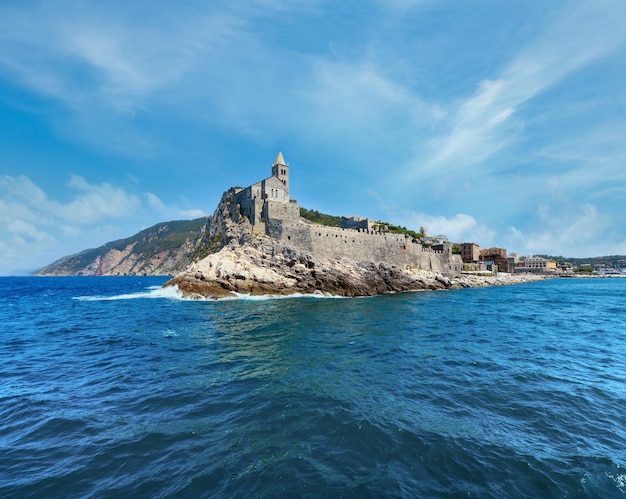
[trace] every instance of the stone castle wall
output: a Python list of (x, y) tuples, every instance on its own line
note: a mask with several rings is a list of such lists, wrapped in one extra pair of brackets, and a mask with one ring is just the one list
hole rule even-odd
[(462, 261), (449, 251), (438, 251), (426, 248), (403, 235), (374, 233), (318, 225), (300, 221), (273, 219), (267, 222), (266, 229), (269, 236), (290, 246), (309, 253), (313, 256), (331, 259), (339, 257), (352, 261), (371, 261), (392, 264), (403, 268), (407, 266), (450, 274), (456, 274), (462, 270)]
[(379, 228), (379, 224), (372, 220), (367, 218), (357, 217), (343, 217), (342, 215), (340, 224), (341, 228), (370, 231), (371, 232)]
[(263, 210), (263, 220), (272, 220), (276, 219), (285, 220), (298, 221), (300, 218), (300, 207), (294, 199), (289, 202), (286, 202), (267, 200)]

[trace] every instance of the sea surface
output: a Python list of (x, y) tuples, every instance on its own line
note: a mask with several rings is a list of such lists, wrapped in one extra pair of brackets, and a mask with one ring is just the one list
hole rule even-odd
[(151, 497), (481, 497), (624, 497), (626, 493), (626, 279), (557, 279), (513, 286), (397, 294), (365, 298), (238, 299), (223, 301), (184, 301), (171, 289), (160, 289), (165, 278), (115, 277), (56, 278), (0, 277), (0, 497)]

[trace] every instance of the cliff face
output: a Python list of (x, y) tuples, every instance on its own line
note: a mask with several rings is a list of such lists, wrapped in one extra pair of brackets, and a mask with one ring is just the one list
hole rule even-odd
[(207, 217), (194, 220), (165, 222), (146, 229), (131, 237), (108, 243), (98, 248), (86, 250), (80, 253), (62, 258), (38, 271), (36, 275), (86, 275), (90, 276), (135, 275), (170, 275), (182, 271), (195, 260), (204, 256), (212, 244), (206, 229)]
[[(219, 298), (242, 293), (255, 295), (264, 294), (324, 293), (343, 296), (364, 296), (392, 292), (425, 289), (440, 289), (464, 284), (450, 280), (457, 265), (449, 256), (425, 251), (424, 259), (418, 261), (406, 254), (406, 246), (410, 241), (395, 236), (387, 241), (382, 235), (368, 238), (356, 231), (345, 230), (341, 233), (346, 239), (339, 240), (340, 229), (332, 229), (302, 220), (281, 227), (282, 233), (270, 229), (272, 236), (255, 233), (248, 219), (239, 215), (237, 206), (233, 206), (234, 190), (225, 193), (209, 223), (209, 238), (220, 241), (220, 250), (188, 266), (187, 270), (165, 284), (176, 285), (186, 296)], [(386, 246), (394, 248), (398, 256), (388, 256)], [(420, 268), (423, 262), (428, 262), (428, 269)], [(311, 242), (316, 236), (320, 242)], [(349, 245), (353, 245), (354, 251), (350, 251)], [(440, 270), (447, 270), (446, 275)]]

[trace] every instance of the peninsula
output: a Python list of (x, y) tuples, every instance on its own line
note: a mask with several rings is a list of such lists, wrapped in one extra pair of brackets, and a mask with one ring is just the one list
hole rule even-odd
[(312, 222), (300, 216), (300, 207), (295, 199), (290, 198), (290, 167), (279, 152), (268, 177), (245, 188), (232, 188), (224, 193), (215, 212), (206, 224), (205, 241), (212, 249), (207, 256), (191, 264), (186, 270), (167, 282), (163, 286), (177, 286), (184, 296), (194, 298), (222, 298), (238, 294), (265, 295), (313, 294), (318, 293), (342, 296), (364, 296), (394, 292), (468, 287), (538, 280), (540, 276), (511, 276), (507, 278), (467, 276), (461, 275), (463, 264), (461, 257), (452, 251), (452, 245), (447, 243), (429, 247), (409, 234), (388, 233), (380, 222), (358, 217), (341, 217), (341, 227), (330, 227)]

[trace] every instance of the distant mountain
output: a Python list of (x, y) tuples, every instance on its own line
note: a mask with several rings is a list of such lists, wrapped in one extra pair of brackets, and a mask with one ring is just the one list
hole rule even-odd
[(103, 276), (120, 275), (172, 275), (185, 269), (191, 262), (204, 257), (212, 251), (212, 245), (206, 229), (208, 217), (192, 220), (164, 222), (144, 230), (131, 237), (107, 243), (100, 247), (83, 251), (77, 254), (64, 257), (36, 272), (35, 275), (74, 275)]

